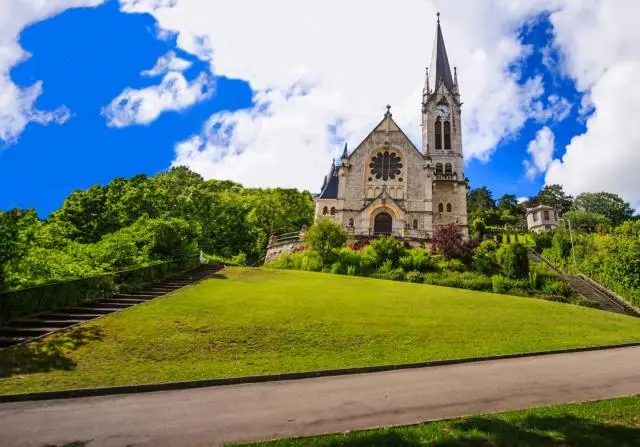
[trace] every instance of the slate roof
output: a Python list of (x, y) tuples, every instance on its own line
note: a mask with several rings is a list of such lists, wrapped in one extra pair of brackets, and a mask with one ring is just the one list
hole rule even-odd
[(445, 86), (452, 92), (455, 84), (452, 75), (447, 55), (438, 13), (437, 31), (433, 50), (431, 64), (429, 70), (429, 83), (434, 90), (437, 90), (440, 82), (444, 82)]
[(321, 193), (316, 197), (319, 199), (336, 199), (338, 195), (338, 191), (339, 181), (338, 172), (335, 166), (335, 162), (333, 162), (329, 174), (325, 178), (322, 189)]

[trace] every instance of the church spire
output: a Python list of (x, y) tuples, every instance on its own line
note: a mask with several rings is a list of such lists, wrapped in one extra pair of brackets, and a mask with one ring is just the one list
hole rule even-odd
[(341, 158), (343, 159), (348, 158), (348, 149), (347, 142), (345, 142), (343, 153)]
[(454, 83), (447, 55), (440, 23), (440, 14), (438, 11), (437, 16), (437, 31), (432, 56), (431, 65), (429, 69), (429, 75), (430, 79), (428, 81), (434, 90), (438, 89), (440, 82), (443, 82), (450, 91), (453, 91), (454, 87)]

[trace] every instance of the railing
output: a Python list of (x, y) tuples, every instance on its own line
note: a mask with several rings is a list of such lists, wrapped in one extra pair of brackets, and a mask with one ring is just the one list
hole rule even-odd
[(184, 258), (141, 267), (70, 280), (52, 283), (0, 293), (0, 327), (15, 318), (44, 311), (49, 311), (109, 297), (116, 293), (130, 291), (167, 278), (197, 267), (200, 263), (200, 255), (191, 255)]

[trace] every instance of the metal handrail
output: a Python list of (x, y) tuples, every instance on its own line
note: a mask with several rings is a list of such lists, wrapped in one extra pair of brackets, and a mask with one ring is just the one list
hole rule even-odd
[(640, 310), (624, 299), (603, 285), (586, 275), (580, 273), (576, 275), (581, 278), (591, 286), (598, 290), (598, 291), (614, 301), (616, 304), (640, 317)]

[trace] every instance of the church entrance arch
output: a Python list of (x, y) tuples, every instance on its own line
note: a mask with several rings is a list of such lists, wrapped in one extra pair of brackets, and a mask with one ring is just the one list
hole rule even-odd
[(375, 216), (374, 223), (374, 235), (390, 235), (392, 232), (392, 219), (391, 215), (385, 212), (381, 212)]

